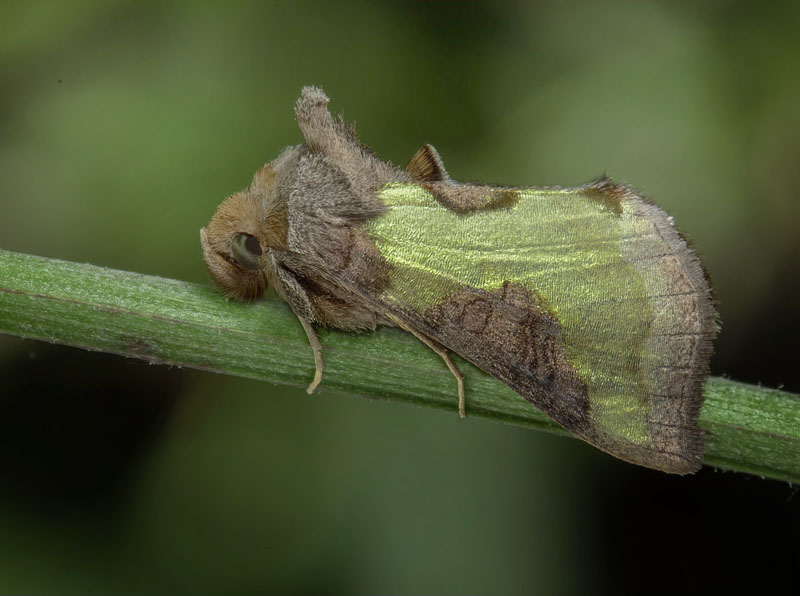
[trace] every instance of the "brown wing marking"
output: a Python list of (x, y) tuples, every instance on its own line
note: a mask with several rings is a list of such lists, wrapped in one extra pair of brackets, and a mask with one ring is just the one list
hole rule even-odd
[(622, 199), (628, 197), (632, 194), (630, 190), (626, 185), (614, 182), (611, 178), (604, 176), (603, 177), (584, 185), (580, 189), (586, 196), (603, 204), (618, 216), (622, 214)]
[(484, 211), (500, 209), (511, 209), (516, 206), (520, 198), (517, 189), (468, 184), (445, 182), (424, 182), (420, 185), (435, 198), (441, 204), (452, 211), (463, 214), (479, 211)]
[(501, 288), (491, 292), (469, 287), (465, 287), (417, 317), (411, 317), (418, 329), (508, 385), (571, 431), (583, 435), (592, 435), (587, 390), (577, 371), (568, 361), (562, 346), (562, 329), (556, 318), (550, 313), (542, 300), (517, 283), (505, 282)]

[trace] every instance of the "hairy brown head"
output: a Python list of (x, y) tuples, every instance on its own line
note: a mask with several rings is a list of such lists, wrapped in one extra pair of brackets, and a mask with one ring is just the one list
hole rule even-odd
[(204, 262), (214, 283), (227, 297), (239, 299), (253, 299), (263, 294), (273, 273), (272, 248), (284, 248), (286, 242), (287, 222), (285, 199), (279, 196), (275, 164), (280, 158), (257, 171), (249, 188), (232, 195), (219, 205), (208, 226), (200, 231)]

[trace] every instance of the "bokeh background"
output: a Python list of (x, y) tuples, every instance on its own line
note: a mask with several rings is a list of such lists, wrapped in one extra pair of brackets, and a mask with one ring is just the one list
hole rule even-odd
[[(319, 84), (379, 156), (401, 165), (426, 141), (437, 146), (453, 178), (515, 185), (576, 185), (606, 173), (644, 190), (669, 211), (696, 246), (713, 278), (724, 327), (711, 368), (716, 375), (800, 391), (797, 365), (800, 189), (800, 2), (694, 1), (307, 2), (79, 1), (1, 3), (0, 8), (0, 248), (207, 283), (197, 236), (222, 197), (248, 185), (254, 169), (300, 138), (291, 109), (302, 85)], [(0, 593), (602, 593), (779, 590), (797, 577), (800, 498), (787, 484), (707, 468), (689, 479), (672, 477), (619, 462), (575, 440), (446, 413), (322, 392), (310, 398), (302, 390), (150, 365), (127, 359), (2, 336), (0, 343)]]

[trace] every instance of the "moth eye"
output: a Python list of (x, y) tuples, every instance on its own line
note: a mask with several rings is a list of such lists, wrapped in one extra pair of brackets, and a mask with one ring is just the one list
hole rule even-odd
[(242, 267), (246, 269), (257, 270), (263, 268), (260, 258), (263, 252), (260, 244), (257, 238), (249, 234), (243, 233), (239, 233), (234, 238), (232, 244), (232, 255), (236, 262)]

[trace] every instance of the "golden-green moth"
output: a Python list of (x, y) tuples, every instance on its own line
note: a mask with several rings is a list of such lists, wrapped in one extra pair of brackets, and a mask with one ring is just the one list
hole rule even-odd
[(250, 299), (261, 295), (270, 283), (291, 307), (308, 335), (317, 368), (309, 393), (321, 382), (323, 367), (322, 348), (313, 328), (314, 323), (350, 331), (374, 330), (379, 324), (399, 327), (413, 334), (442, 357), (458, 381), (459, 413), (465, 415), (465, 394), (461, 374), (448, 355), (451, 350), (511, 387), (575, 435), (623, 460), (672, 473), (690, 473), (700, 468), (705, 436), (698, 423), (702, 392), (717, 329), (710, 287), (699, 260), (673, 225), (671, 216), (626, 186), (605, 178), (574, 188), (508, 188), (456, 182), (449, 177), (435, 148), (423, 145), (403, 171), (379, 159), (359, 141), (353, 128), (327, 111), (328, 97), (317, 87), (305, 87), (294, 108), (305, 142), (288, 148), (256, 172), (250, 187), (225, 199), (201, 234), (204, 261), (214, 282), (229, 298)]

